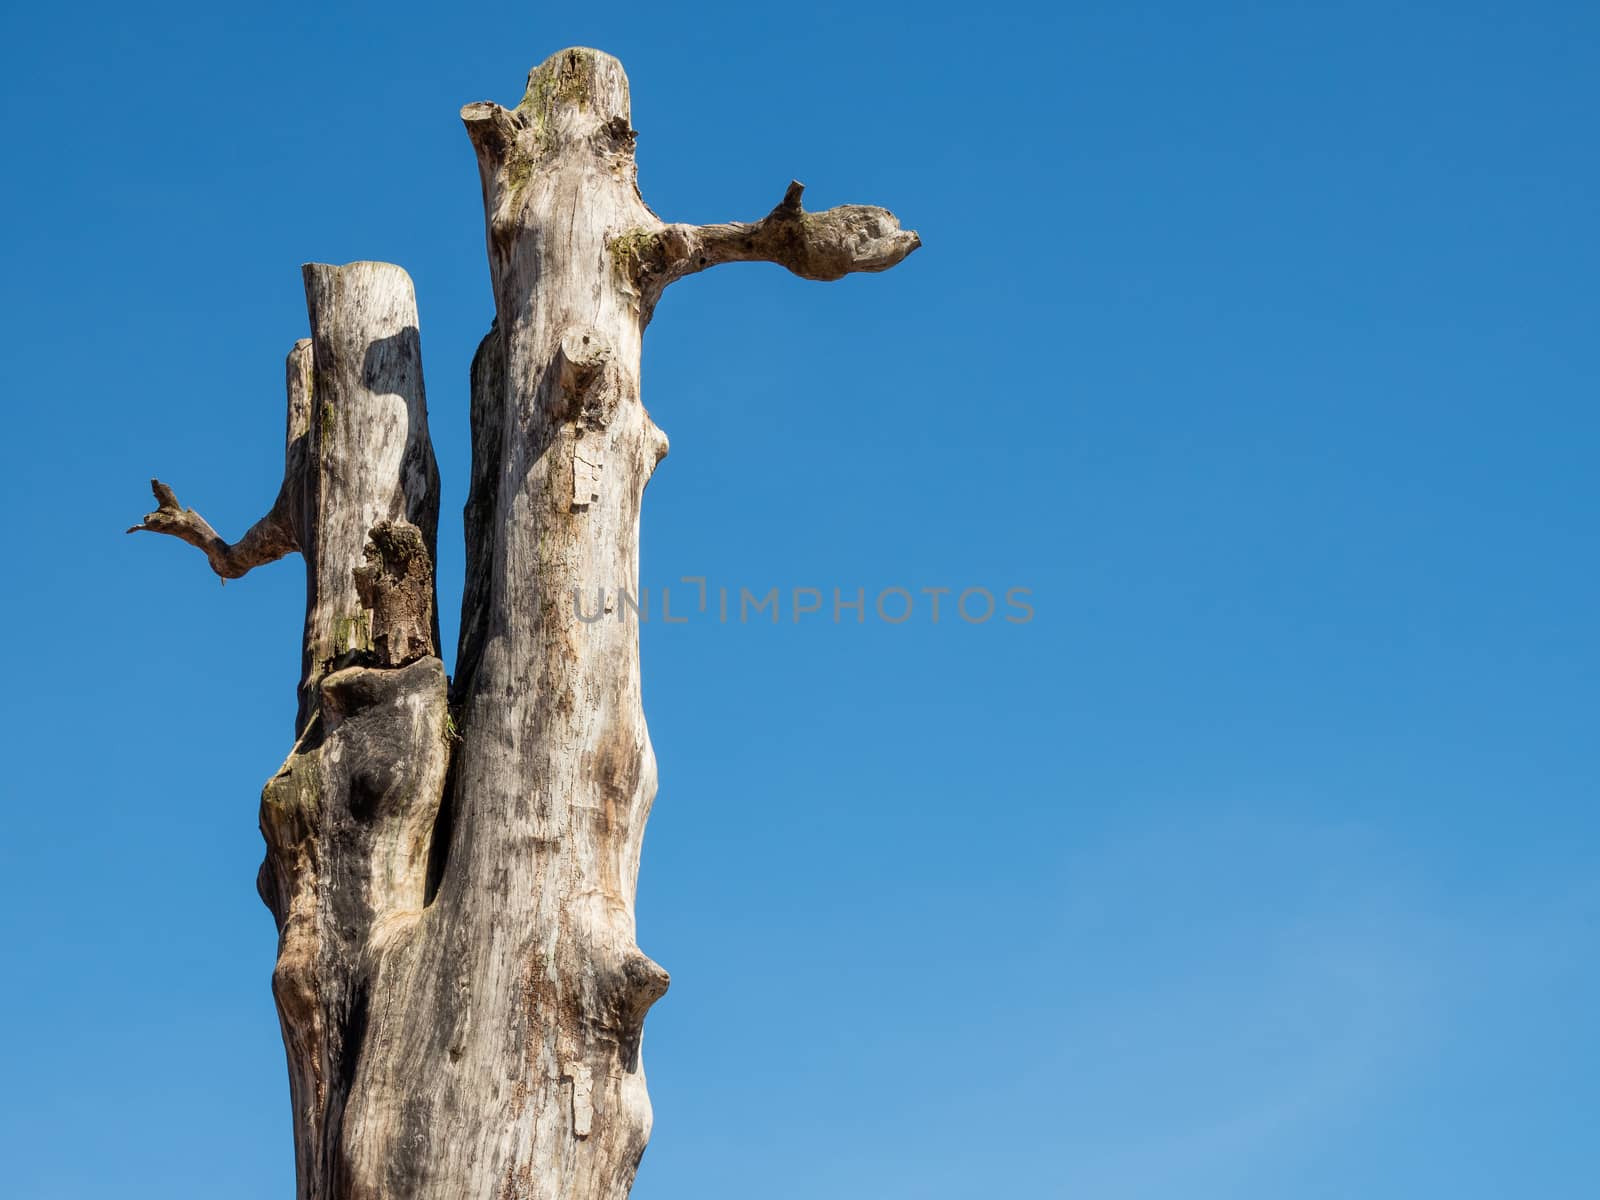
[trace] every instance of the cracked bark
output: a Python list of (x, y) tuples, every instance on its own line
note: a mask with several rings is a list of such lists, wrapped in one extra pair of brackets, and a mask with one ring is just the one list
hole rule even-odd
[(698, 226), (662, 223), (638, 194), (626, 75), (612, 57), (573, 48), (536, 67), (516, 108), (477, 102), (461, 110), (479, 165), (496, 320), (471, 367), (472, 470), (465, 519), (467, 561), (456, 677), (448, 690), (438, 655), (432, 572), (438, 485), (428, 440), (414, 302), (403, 271), (380, 263), (305, 269), (313, 338), (291, 352), (285, 483), (266, 517), (233, 545), (157, 483), (158, 508), (134, 529), (168, 533), (202, 549), (215, 573), (229, 579), (298, 548), (307, 560), (307, 620), (295, 750), (262, 794), (262, 893), (280, 924), (280, 952), (274, 982), (289, 1060), (301, 1200), (619, 1200), (629, 1192), (652, 1122), (639, 1053), (645, 1016), (669, 979), (635, 942), (634, 899), (643, 829), (656, 791), (656, 767), (640, 704), (637, 628), (623, 620), (576, 621), (573, 589), (638, 589), (638, 522), (642, 492), (668, 444), (639, 401), (641, 336), (666, 286), (719, 262), (770, 261), (812, 280), (893, 267), (920, 243), (885, 210), (856, 205), (805, 213), (798, 182), (763, 220)]

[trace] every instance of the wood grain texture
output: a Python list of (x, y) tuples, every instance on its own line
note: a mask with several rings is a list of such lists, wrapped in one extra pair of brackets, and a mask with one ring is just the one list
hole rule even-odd
[(309, 263), (303, 271), (312, 336), (295, 344), (288, 357), (286, 457), (283, 483), (267, 516), (231, 546), (157, 482), (158, 509), (134, 529), (168, 533), (201, 547), (214, 571), (230, 579), (297, 548), (304, 555), (307, 581), (303, 659), (293, 751), (262, 792), (260, 823), (267, 850), (257, 886), (279, 925), (279, 953), (272, 981), (288, 1058), (300, 1197), (350, 1196), (344, 1116), (364, 1050), (369, 998), (384, 978), (385, 962), (424, 909), (430, 854), (449, 761), (447, 681), (438, 655), (433, 574), (439, 483), (428, 431), (415, 300), (409, 276), (392, 264), (362, 262), (340, 267)]
[(640, 1051), (646, 1014), (668, 987), (668, 974), (637, 945), (634, 906), (642, 839), (658, 780), (642, 709), (636, 622), (576, 619), (573, 595), (637, 590), (641, 496), (668, 443), (640, 402), (641, 339), (658, 299), (671, 281), (722, 262), (768, 260), (810, 280), (890, 268), (921, 244), (884, 209), (853, 205), (806, 214), (797, 183), (761, 221), (700, 226), (662, 223), (638, 191), (627, 77), (615, 58), (579, 47), (537, 65), (514, 109), (480, 101), (461, 111), (478, 162), (496, 319), (471, 368), (472, 470), (465, 513), (466, 564), (456, 678), (448, 685), (438, 658), (432, 570), (439, 486), (428, 436), (414, 298), (403, 270), (382, 264), (305, 268), (313, 338), (290, 354), (286, 480), (266, 518), (233, 545), (157, 484), (158, 508), (137, 527), (194, 543), (225, 578), (299, 548), (308, 566), (305, 646), (295, 749), (262, 794), (261, 823), (268, 850), (259, 885), (281, 928), (274, 984), (290, 1066), (300, 1200), (622, 1200), (630, 1190), (652, 1126)]

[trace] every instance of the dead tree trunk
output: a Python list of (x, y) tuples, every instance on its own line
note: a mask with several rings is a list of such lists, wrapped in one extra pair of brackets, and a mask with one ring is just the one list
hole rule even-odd
[(472, 366), (472, 474), (465, 518), (467, 565), (456, 676), (449, 690), (438, 655), (432, 571), (438, 488), (427, 431), (414, 301), (404, 271), (382, 264), (305, 268), (312, 335), (289, 359), (289, 445), (284, 484), (269, 514), (232, 546), (157, 483), (158, 509), (136, 528), (173, 534), (201, 548), (224, 579), (299, 548), (308, 566), (305, 654), (294, 752), (264, 790), (260, 820), (268, 848), (259, 886), (281, 929), (274, 985), (288, 1052), (301, 1200), (618, 1200), (627, 1195), (650, 1132), (650, 1111), (640, 1061), (641, 1026), (669, 977), (636, 946), (633, 907), (642, 833), (656, 789), (656, 767), (641, 711), (637, 628), (619, 612), (579, 621), (575, 595), (638, 593), (638, 521), (642, 491), (668, 444), (639, 401), (641, 335), (664, 288), (675, 279), (723, 261), (771, 261), (813, 280), (892, 267), (920, 244), (883, 209), (854, 206), (804, 213), (797, 183), (762, 221), (697, 227), (661, 223), (637, 192), (626, 75), (612, 57), (573, 48), (535, 67), (520, 105), (470, 104), (461, 111), (480, 164), (496, 319)]

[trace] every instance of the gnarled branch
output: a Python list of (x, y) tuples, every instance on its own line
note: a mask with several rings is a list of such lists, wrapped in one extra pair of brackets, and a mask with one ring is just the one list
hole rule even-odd
[(306, 442), (312, 419), (311, 407), (313, 352), (309, 339), (296, 342), (286, 359), (287, 410), (285, 442), (285, 465), (283, 481), (271, 509), (235, 543), (227, 543), (197, 511), (181, 507), (171, 487), (155, 478), (150, 482), (158, 507), (125, 532), (149, 531), (174, 536), (204, 551), (211, 568), (223, 581), (240, 578), (252, 569), (302, 549), (296, 529), (296, 504), (303, 486)]
[(194, 510), (181, 507), (171, 487), (156, 478), (150, 482), (159, 507), (145, 516), (140, 524), (130, 527), (126, 532), (150, 531), (174, 536), (202, 550), (214, 572), (223, 580), (240, 578), (253, 568), (276, 560), (299, 549), (288, 517), (283, 491), (266, 516), (259, 520), (235, 543), (228, 543)]
[(846, 205), (808, 214), (801, 203), (804, 185), (794, 180), (777, 206), (763, 219), (754, 223), (733, 222), (707, 225), (674, 224), (630, 230), (613, 239), (610, 247), (619, 267), (651, 305), (668, 284), (687, 275), (727, 262), (758, 261), (776, 263), (802, 278), (829, 282), (855, 272), (878, 272), (894, 267), (922, 244), (916, 231), (902, 230), (896, 217), (883, 207)]

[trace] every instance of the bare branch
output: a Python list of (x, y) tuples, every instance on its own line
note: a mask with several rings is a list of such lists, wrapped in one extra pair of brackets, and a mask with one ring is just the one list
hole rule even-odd
[(287, 514), (285, 497), (282, 490), (269, 513), (256, 523), (234, 544), (227, 543), (194, 509), (185, 509), (179, 503), (172, 488), (153, 478), (150, 485), (159, 507), (126, 532), (148, 531), (174, 536), (202, 550), (214, 572), (223, 580), (240, 578), (253, 568), (276, 560), (299, 549)]
[(620, 268), (631, 278), (650, 304), (675, 280), (722, 263), (749, 261), (773, 262), (804, 278), (821, 281), (837, 280), (850, 273), (883, 271), (895, 266), (922, 244), (916, 231), (902, 230), (896, 217), (885, 208), (849, 204), (816, 213), (805, 212), (801, 200), (805, 185), (793, 180), (779, 204), (763, 219), (754, 223), (734, 222), (701, 226), (676, 224), (627, 231), (612, 240), (611, 248)]

